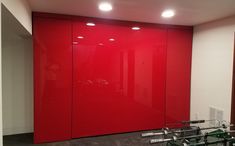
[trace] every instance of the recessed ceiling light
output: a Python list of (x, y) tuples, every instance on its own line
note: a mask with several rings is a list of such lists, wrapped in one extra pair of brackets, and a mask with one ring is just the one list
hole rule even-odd
[(95, 23), (89, 22), (85, 24), (88, 26), (95, 26)]
[(140, 27), (132, 27), (132, 30), (140, 30)]
[(85, 38), (83, 36), (78, 36), (77, 38), (81, 39)]
[(172, 10), (166, 10), (162, 12), (161, 16), (165, 18), (170, 18), (174, 16), (175, 14), (176, 13)]
[(102, 11), (107, 11), (105, 12), (110, 11), (112, 10), (112, 5), (111, 4), (106, 2), (103, 2), (99, 4), (99, 9)]
[(111, 38), (110, 37), (109, 41), (115, 41), (115, 39)]

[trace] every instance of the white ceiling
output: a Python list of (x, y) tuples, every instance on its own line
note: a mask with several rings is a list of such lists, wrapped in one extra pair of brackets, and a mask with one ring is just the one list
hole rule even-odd
[[(27, 0), (29, 1), (33, 11), (54, 13), (74, 15), (85, 16), (97, 17), (102, 18), (108, 18), (121, 20), (138, 21), (142, 22), (161, 23), (166, 24), (189, 25), (195, 25), (218, 19), (230, 16), (235, 15), (235, 0)], [(109, 12), (102, 12), (98, 10), (98, 4), (103, 1), (107, 1), (112, 3), (113, 7), (113, 11)], [(174, 18), (170, 19), (165, 19), (161, 18), (161, 12), (165, 9), (170, 9), (168, 8), (176, 10), (176, 14)]]

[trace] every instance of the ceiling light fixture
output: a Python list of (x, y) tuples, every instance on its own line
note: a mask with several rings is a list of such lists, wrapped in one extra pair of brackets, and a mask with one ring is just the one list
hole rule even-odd
[(99, 4), (99, 8), (102, 12), (103, 11), (107, 12), (112, 10), (112, 5), (110, 3), (106, 2), (103, 2)]
[(132, 30), (140, 30), (140, 27), (132, 27)]
[(170, 18), (174, 16), (175, 14), (176, 13), (172, 10), (168, 9), (168, 10), (163, 11), (161, 15), (162, 17), (166, 18)]
[(95, 23), (89, 22), (85, 24), (88, 26), (95, 26)]

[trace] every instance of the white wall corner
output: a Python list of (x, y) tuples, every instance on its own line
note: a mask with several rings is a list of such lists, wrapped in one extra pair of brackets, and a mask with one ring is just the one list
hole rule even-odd
[(26, 0), (1, 0), (4, 5), (15, 17), (25, 28), (31, 35), (32, 33), (32, 12), (29, 2)]

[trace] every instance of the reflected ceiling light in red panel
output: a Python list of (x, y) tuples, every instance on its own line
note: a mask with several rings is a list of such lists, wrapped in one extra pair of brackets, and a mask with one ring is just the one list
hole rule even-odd
[(112, 42), (116, 40), (114, 38), (110, 38), (110, 39), (108, 40)]
[(142, 28), (135, 26), (131, 28), (133, 29), (131, 30), (140, 30)]
[(74, 45), (77, 45), (79, 43), (77, 42), (73, 42)]
[(76, 37), (79, 39), (85, 39), (83, 38), (85, 37), (81, 36)]
[(112, 5), (110, 3), (106, 2), (103, 2), (99, 4), (99, 10), (106, 12), (113, 10), (112, 9)]
[(87, 22), (86, 25), (89, 26), (95, 26), (95, 23), (91, 22)]
[(101, 46), (105, 45), (102, 43), (97, 44), (100, 46)]

